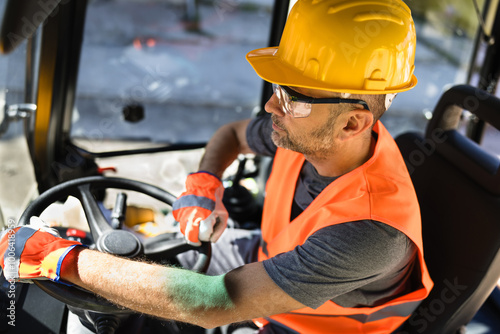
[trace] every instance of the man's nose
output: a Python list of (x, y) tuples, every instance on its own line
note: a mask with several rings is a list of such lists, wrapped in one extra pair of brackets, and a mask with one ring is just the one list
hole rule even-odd
[(275, 95), (277, 94), (273, 94), (267, 102), (264, 107), (266, 112), (274, 114), (281, 117), (285, 116), (285, 112), (284, 112), (280, 103), (279, 102), (279, 98)]

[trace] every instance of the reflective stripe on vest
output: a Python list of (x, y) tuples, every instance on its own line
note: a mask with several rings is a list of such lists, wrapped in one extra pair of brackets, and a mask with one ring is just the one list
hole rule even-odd
[(344, 308), (329, 300), (317, 309), (306, 308), (289, 313), (272, 316), (272, 319), (298, 332), (317, 333), (331, 333), (335, 327), (335, 333), (389, 333), (403, 323), (418, 305), (429, 293), (433, 285), (423, 259), (420, 214), (417, 198), (407, 170), (395, 142), (382, 124), (378, 121), (372, 130), (379, 134), (372, 157), (360, 167), (338, 178), (325, 188), (299, 216), (290, 222), (291, 207), (295, 191), (295, 186), (305, 159), (302, 154), (279, 148), (275, 157), (272, 171), (267, 184), (262, 224), (263, 247), (259, 248), (259, 257), (260, 261), (291, 250), (305, 242), (309, 236), (324, 227), (342, 223), (363, 220), (375, 220), (389, 225), (403, 232), (414, 242), (418, 249), (418, 258), (422, 281), (419, 289), (375, 307)]

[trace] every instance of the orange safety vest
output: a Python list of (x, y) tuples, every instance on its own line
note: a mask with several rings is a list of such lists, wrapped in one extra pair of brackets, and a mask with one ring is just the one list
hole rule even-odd
[(395, 330), (408, 318), (418, 305), (429, 293), (433, 285), (423, 258), (420, 212), (415, 192), (403, 160), (395, 142), (382, 124), (378, 121), (373, 129), (379, 135), (372, 157), (360, 167), (336, 179), (322, 191), (300, 215), (290, 222), (291, 207), (294, 196), (296, 183), (305, 159), (303, 155), (289, 150), (278, 148), (274, 161), (272, 172), (267, 184), (262, 224), (262, 245), (259, 250), (259, 262), (281, 253), (289, 251), (302, 244), (314, 233), (323, 227), (361, 220), (375, 220), (389, 225), (406, 234), (418, 248), (418, 259), (422, 284), (419, 289), (375, 307), (362, 307), (352, 308), (342, 307), (331, 301), (327, 301), (317, 309), (305, 308), (282, 314), (275, 315), (267, 319), (255, 319), (255, 323), (261, 326), (273, 320), (300, 333), (379, 333), (388, 334)]

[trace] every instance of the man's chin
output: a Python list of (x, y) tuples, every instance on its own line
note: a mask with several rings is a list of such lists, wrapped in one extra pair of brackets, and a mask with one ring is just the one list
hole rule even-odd
[(277, 147), (281, 147), (283, 148), (281, 135), (276, 131), (273, 131), (271, 135), (271, 138), (273, 142)]
[(272, 140), (274, 144), (278, 147), (284, 148), (285, 149), (289, 149), (290, 146), (284, 135), (276, 131), (273, 131), (271, 137)]

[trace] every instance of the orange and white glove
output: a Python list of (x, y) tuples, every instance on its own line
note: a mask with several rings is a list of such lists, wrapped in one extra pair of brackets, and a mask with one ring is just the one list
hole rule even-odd
[(56, 230), (52, 229), (38, 217), (31, 217), (30, 221), (30, 225), (9, 229), (3, 232), (0, 242), (0, 263), (5, 277), (8, 281), (13, 280), (23, 282), (31, 282), (32, 279), (50, 279), (56, 282), (60, 282), (60, 275), (63, 261), (67, 254), (77, 246), (81, 246), (81, 243), (60, 238)]
[(200, 241), (207, 241), (216, 242), (226, 227), (227, 225), (228, 214), (222, 202), (224, 188), (220, 179), (211, 173), (202, 171), (188, 175), (186, 182), (186, 191), (173, 203), (173, 216), (180, 224), (180, 229), (189, 243), (197, 245), (200, 245)]

